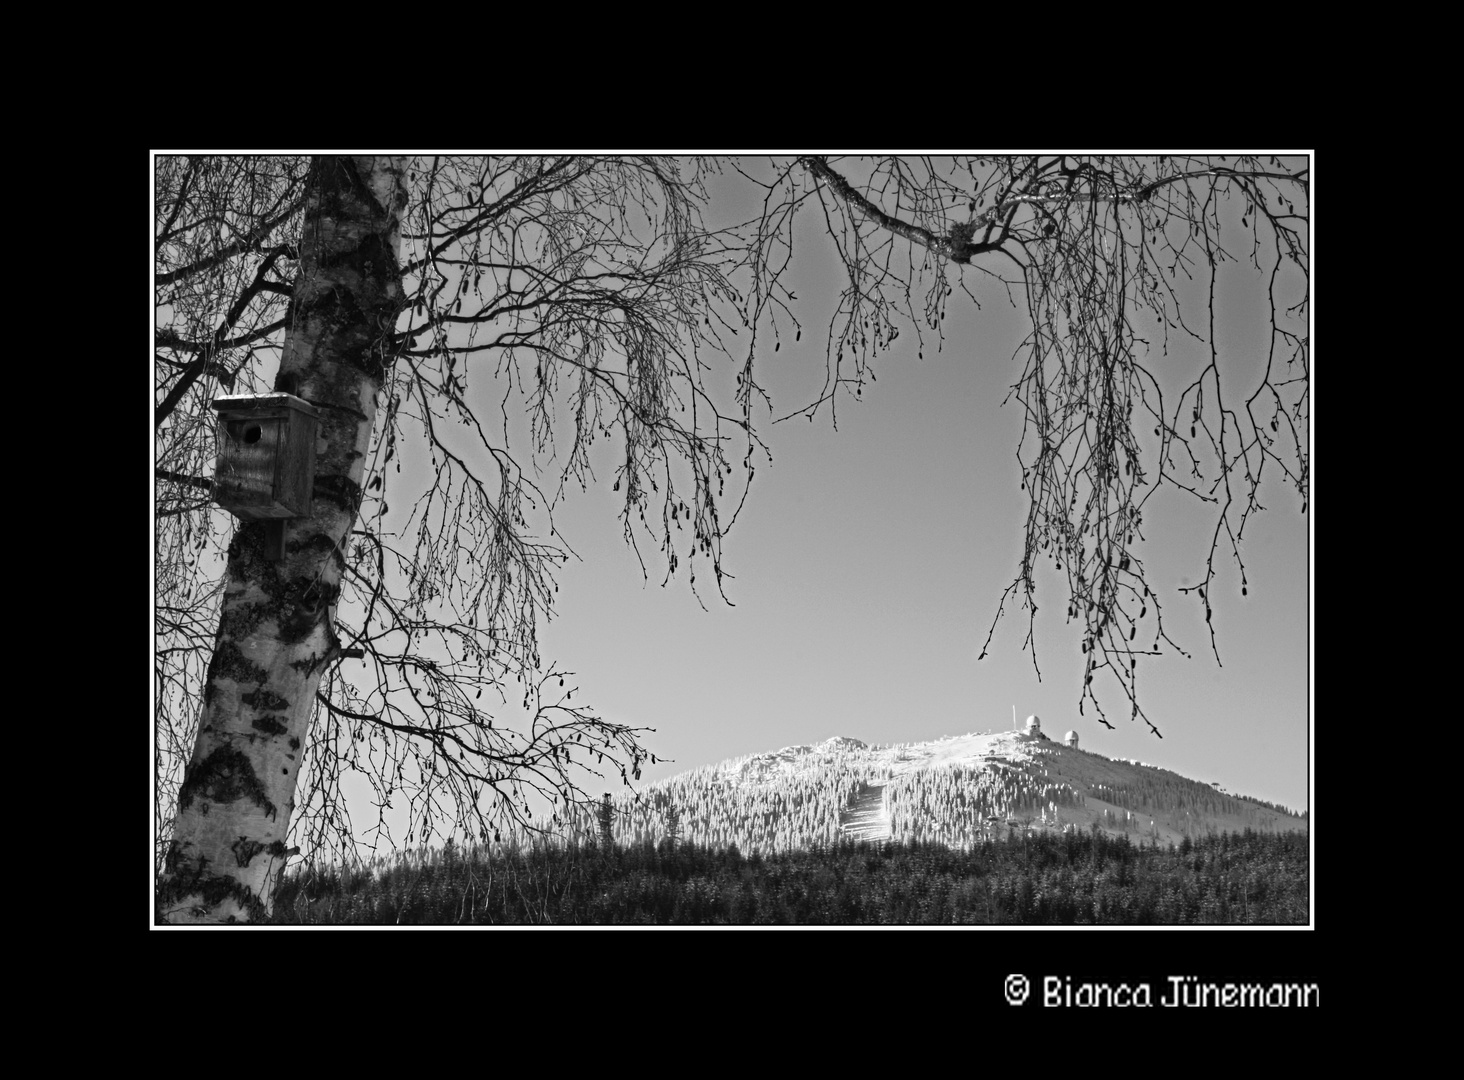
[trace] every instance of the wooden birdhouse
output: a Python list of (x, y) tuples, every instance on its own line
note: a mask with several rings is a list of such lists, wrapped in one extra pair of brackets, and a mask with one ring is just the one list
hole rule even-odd
[(318, 411), (306, 401), (287, 393), (219, 397), (212, 404), (219, 414), (218, 447), (214, 492), (216, 502), (242, 520), (282, 520), (309, 515), (314, 477)]

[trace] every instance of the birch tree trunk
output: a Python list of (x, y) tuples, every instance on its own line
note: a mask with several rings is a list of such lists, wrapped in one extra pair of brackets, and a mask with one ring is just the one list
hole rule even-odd
[(390, 360), (386, 346), (404, 302), (399, 265), (401, 213), (407, 202), (403, 158), (318, 158), (300, 244), (300, 272), (295, 284), (277, 388), (300, 396), (320, 410), (312, 515), (289, 521), (283, 562), (267, 561), (264, 522), (239, 522), (230, 547), (220, 623), (207, 679), (197, 741), (179, 793), (175, 829), (158, 895), (158, 915), (169, 922), (253, 922), (266, 917), (276, 882), (290, 854), (286, 842), (306, 739), (322, 675), (341, 655), (333, 623), (349, 534), (356, 520), (379, 388)]

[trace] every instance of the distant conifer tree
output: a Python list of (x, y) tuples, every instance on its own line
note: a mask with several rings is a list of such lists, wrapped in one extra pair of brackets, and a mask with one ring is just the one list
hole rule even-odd
[(613, 832), (614, 809), (611, 800), (611, 793), (605, 792), (598, 813), (598, 819), (600, 835), (600, 843), (606, 852), (613, 850), (614, 841)]

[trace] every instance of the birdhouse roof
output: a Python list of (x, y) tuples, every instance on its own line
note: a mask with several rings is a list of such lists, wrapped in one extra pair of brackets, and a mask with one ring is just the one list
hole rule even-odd
[(262, 412), (278, 414), (278, 410), (292, 409), (313, 417), (319, 417), (319, 411), (307, 401), (289, 393), (277, 392), (265, 394), (238, 395), (216, 398), (211, 405), (221, 413), (257, 413)]

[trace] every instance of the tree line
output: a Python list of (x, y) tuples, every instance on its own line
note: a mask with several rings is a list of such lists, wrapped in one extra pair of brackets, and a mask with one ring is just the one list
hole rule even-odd
[(1309, 853), (1306, 835), (1246, 830), (1161, 846), (1100, 832), (1031, 835), (984, 842), (966, 851), (925, 842), (875, 843), (846, 841), (799, 851), (744, 855), (740, 848), (669, 842), (605, 846), (600, 843), (501, 845), (462, 851), (453, 846), (351, 871), (324, 870), (287, 876), (275, 898), (273, 921), (278, 924), (565, 924), (1030, 925), (1305, 924), (1309, 917)]

